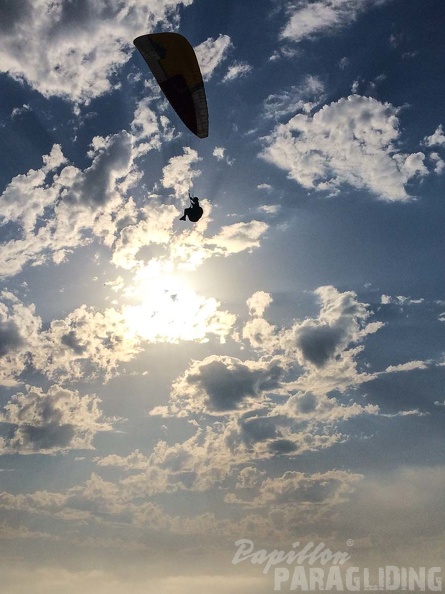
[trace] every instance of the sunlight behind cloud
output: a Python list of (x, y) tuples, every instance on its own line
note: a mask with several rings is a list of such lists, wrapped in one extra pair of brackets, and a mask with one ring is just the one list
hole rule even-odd
[(213, 298), (207, 298), (199, 295), (179, 276), (169, 273), (164, 274), (160, 272), (159, 276), (140, 277), (136, 285), (128, 290), (141, 301), (139, 305), (127, 305), (123, 311), (130, 333), (150, 342), (164, 342), (177, 343), (181, 341), (191, 341), (208, 342), (208, 334), (217, 335), (223, 343), (235, 321), (235, 316), (227, 312), (222, 312), (218, 310), (220, 304)]

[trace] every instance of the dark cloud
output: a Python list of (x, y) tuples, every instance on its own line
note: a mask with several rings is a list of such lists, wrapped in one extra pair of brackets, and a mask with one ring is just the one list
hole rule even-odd
[(240, 363), (231, 363), (229, 367), (224, 361), (214, 361), (206, 365), (200, 366), (200, 375), (189, 376), (188, 381), (191, 383), (200, 383), (202, 387), (208, 395), (208, 405), (210, 409), (222, 411), (236, 409), (238, 405), (244, 398), (255, 395), (255, 379), (253, 374), (247, 366)]
[(248, 443), (252, 443), (274, 438), (279, 436), (275, 419), (270, 417), (256, 417), (252, 418), (244, 418), (239, 421), (244, 441)]
[(5, 322), (0, 322), (0, 357), (7, 355), (11, 351), (16, 350), (23, 344), (23, 340), (19, 332), (17, 325), (12, 321)]
[(82, 354), (86, 349), (85, 345), (82, 345), (76, 335), (76, 331), (72, 330), (70, 332), (62, 336), (61, 339), (62, 344), (70, 348), (77, 354)]
[(336, 350), (343, 340), (345, 336), (345, 332), (344, 328), (337, 326), (317, 325), (305, 326), (300, 329), (297, 341), (297, 345), (302, 351), (304, 358), (318, 367), (323, 367), (327, 362), (331, 358), (335, 355)]
[(295, 443), (290, 440), (284, 439), (278, 439), (271, 442), (268, 446), (269, 452), (276, 454), (289, 454), (296, 451), (298, 447)]
[(31, 12), (32, 8), (31, 3), (27, 0), (2, 0), (0, 3), (0, 31), (3, 33), (10, 34), (15, 30), (15, 25), (26, 17)]
[(200, 366), (198, 374), (189, 375), (187, 382), (193, 384), (199, 384), (206, 393), (208, 397), (206, 404), (210, 410), (219, 411), (235, 410), (245, 398), (255, 396), (266, 390), (272, 390), (278, 387), (280, 378), (283, 372), (279, 365), (274, 365), (267, 369), (260, 370), (256, 369), (250, 369), (246, 364), (227, 359), (216, 361)]
[(56, 422), (51, 422), (43, 426), (22, 425), (19, 431), (21, 435), (22, 443), (26, 444), (27, 448), (37, 451), (58, 448), (65, 448), (70, 446), (75, 434), (75, 430), (73, 426), (69, 424), (60, 425)]

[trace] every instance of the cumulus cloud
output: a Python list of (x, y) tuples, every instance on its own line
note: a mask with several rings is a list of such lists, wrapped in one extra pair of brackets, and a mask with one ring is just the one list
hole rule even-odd
[(28, 386), (26, 393), (16, 393), (5, 406), (3, 411), (0, 415), (0, 421), (10, 426), (8, 437), (3, 440), (2, 453), (43, 453), (50, 454), (71, 449), (93, 449), (92, 442), (95, 435), (98, 431), (110, 431), (112, 427), (111, 423), (114, 419), (105, 419), (99, 407), (100, 401), (96, 396), (80, 396), (78, 392), (69, 390), (54, 384), (45, 393), (41, 388)]
[(249, 409), (254, 403), (258, 404), (264, 398), (267, 393), (279, 387), (283, 371), (280, 366), (273, 362), (267, 365), (259, 364), (250, 361), (244, 362), (236, 358), (223, 356), (210, 356), (203, 360), (194, 362), (187, 371), (173, 386), (168, 407), (158, 407), (150, 413), (154, 415), (160, 414), (185, 416), (191, 413), (204, 412), (215, 415), (225, 414), (235, 411)]
[(35, 306), (25, 306), (13, 293), (3, 291), (0, 295), (0, 385), (15, 385), (23, 371), (29, 366), (30, 352), (38, 345), (38, 333), (41, 328), (41, 319), (35, 315)]
[(153, 3), (137, 0), (126, 2), (105, 0), (99, 4), (93, 0), (66, 2), (53, 2), (49, 0), (38, 0), (31, 2), (27, 1), (3, 3), (0, 11), (1, 33), (0, 66), (2, 71), (19, 80), (24, 80), (46, 97), (61, 96), (75, 103), (87, 103), (93, 98), (108, 92), (112, 88), (111, 77), (129, 58), (133, 48), (131, 42), (137, 31), (144, 32), (151, 31), (159, 21), (174, 20), (178, 6), (191, 4), (191, 0), (163, 0)]
[(445, 162), (437, 152), (431, 152), (429, 156), (430, 160), (434, 163), (434, 172), (439, 175), (442, 174), (445, 169)]
[(175, 196), (179, 198), (186, 197), (193, 184), (193, 179), (201, 175), (201, 171), (193, 168), (201, 159), (196, 151), (185, 146), (183, 155), (172, 157), (167, 165), (163, 169), (162, 185), (166, 188), (173, 188), (175, 192)]
[(427, 147), (441, 146), (445, 145), (445, 135), (442, 124), (440, 124), (432, 135), (424, 137), (423, 144)]
[(86, 235), (86, 230), (92, 230), (97, 237), (105, 241), (109, 234), (113, 233), (121, 218), (117, 211), (128, 208), (124, 201), (124, 190), (120, 185), (130, 172), (133, 165), (132, 136), (123, 131), (108, 137), (94, 137), (89, 155), (93, 163), (83, 171), (67, 163), (59, 146), (55, 145), (50, 154), (43, 157), (43, 167), (38, 171), (31, 170), (25, 175), (19, 175), (12, 180), (2, 195), (0, 214), (2, 224), (13, 222), (21, 226), (21, 236), (2, 244), (3, 256), (0, 268), (0, 276), (16, 275), (27, 264), (41, 264), (51, 257), (56, 264), (62, 260), (66, 251), (90, 242)]
[(267, 307), (271, 304), (273, 300), (270, 294), (263, 291), (257, 291), (246, 302), (249, 309), (250, 315), (258, 317), (262, 317)]
[(297, 114), (285, 124), (278, 125), (272, 135), (265, 139), (266, 147), (259, 156), (288, 172), (288, 177), (308, 189), (325, 190), (336, 193), (341, 185), (347, 184), (358, 189), (366, 189), (382, 200), (393, 201), (406, 201), (410, 198), (404, 186), (415, 177), (427, 175), (428, 171), (423, 163), (424, 153), (405, 154), (398, 151), (396, 145), (399, 135), (398, 109), (388, 103), (382, 103), (373, 98), (353, 95), (322, 107), (313, 114)]
[(23, 303), (11, 293), (2, 292), (0, 302), (0, 342), (1, 352), (0, 385), (15, 385), (29, 369), (38, 370), (48, 378), (59, 380), (72, 380), (91, 377), (101, 373), (105, 379), (111, 377), (122, 363), (131, 360), (141, 349), (141, 337), (130, 331), (127, 318), (123, 315), (122, 310), (107, 308), (102, 311), (84, 305), (68, 314), (65, 318), (52, 320), (47, 327), (43, 327), (41, 318), (37, 315), (33, 304), (28, 305)]
[[(295, 456), (308, 451), (317, 451), (347, 440), (349, 435), (338, 430), (340, 424), (361, 416), (382, 416), (378, 406), (370, 404), (362, 405), (351, 400), (347, 405), (329, 394), (334, 390), (341, 391), (374, 379), (375, 375), (358, 372), (356, 358), (362, 347), (357, 344), (381, 327), (381, 323), (369, 321), (370, 311), (352, 292), (341, 293), (332, 287), (322, 287), (315, 292), (321, 303), (320, 315), (314, 318), (296, 322), (289, 328), (272, 325), (263, 316), (272, 298), (266, 293), (258, 291), (247, 301), (253, 318), (246, 323), (237, 339), (249, 341), (251, 349), (261, 356), (258, 361), (216, 356), (193, 362), (185, 373), (174, 382), (168, 405), (154, 408), (149, 415), (190, 419), (199, 426), (203, 418), (217, 417), (219, 421), (214, 431), (205, 433), (205, 450), (218, 453), (218, 460), (230, 458), (231, 463), (225, 462), (225, 475), (229, 476), (235, 466), (275, 456)], [(209, 469), (201, 465), (199, 472), (208, 476)], [(187, 448), (188, 456), (193, 456), (193, 449)], [(200, 441), (204, 438), (201, 430)]]
[(320, 34), (331, 34), (341, 28), (348, 25), (356, 19), (360, 13), (377, 4), (382, 3), (387, 0), (318, 0), (314, 2), (310, 2), (307, 0), (303, 0), (297, 3), (296, 8), (292, 13), (288, 22), (281, 33), (281, 39), (289, 39), (295, 42), (299, 42), (308, 37), (311, 38)]
[(33, 365), (44, 372), (49, 377), (55, 379), (77, 379), (94, 376), (100, 371), (107, 379), (115, 372), (119, 365), (130, 360), (141, 351), (141, 338), (130, 332), (127, 318), (120, 309), (107, 308), (102, 311), (83, 305), (67, 315), (64, 319), (53, 320), (50, 324), (48, 329), (40, 335), (40, 348), (33, 353)]
[(0, 220), (3, 225), (9, 222), (15, 222), (22, 226), (25, 232), (34, 229), (37, 220), (48, 206), (54, 206), (59, 193), (57, 186), (48, 187), (47, 180), (60, 166), (66, 163), (66, 159), (63, 154), (60, 145), (54, 145), (50, 153), (43, 156), (43, 166), (38, 170), (31, 169), (28, 173), (16, 176), (7, 186), (1, 197), (0, 206)]

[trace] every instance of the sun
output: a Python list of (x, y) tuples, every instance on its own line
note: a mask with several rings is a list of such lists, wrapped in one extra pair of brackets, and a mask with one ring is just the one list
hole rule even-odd
[(197, 294), (182, 275), (166, 270), (153, 274), (140, 274), (133, 285), (126, 292), (140, 303), (124, 306), (123, 312), (129, 331), (133, 335), (150, 342), (161, 342), (178, 343), (182, 341), (191, 341), (206, 342), (210, 333), (222, 335), (223, 331), (221, 314), (218, 310), (219, 303), (214, 298), (207, 298)]

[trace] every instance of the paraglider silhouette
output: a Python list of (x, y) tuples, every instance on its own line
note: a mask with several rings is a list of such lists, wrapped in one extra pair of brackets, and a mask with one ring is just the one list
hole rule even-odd
[(189, 191), (189, 197), (191, 206), (184, 209), (184, 215), (179, 220), (185, 221), (187, 217), (192, 222), (197, 222), (201, 218), (203, 214), (203, 210), (199, 203), (199, 199), (196, 197), (192, 197)]
[(133, 43), (140, 52), (170, 104), (187, 128), (199, 138), (206, 138), (208, 134), (208, 112), (206, 96), (201, 71), (193, 48), (186, 38), (177, 33), (165, 32), (164, 33), (148, 34), (137, 37)]

